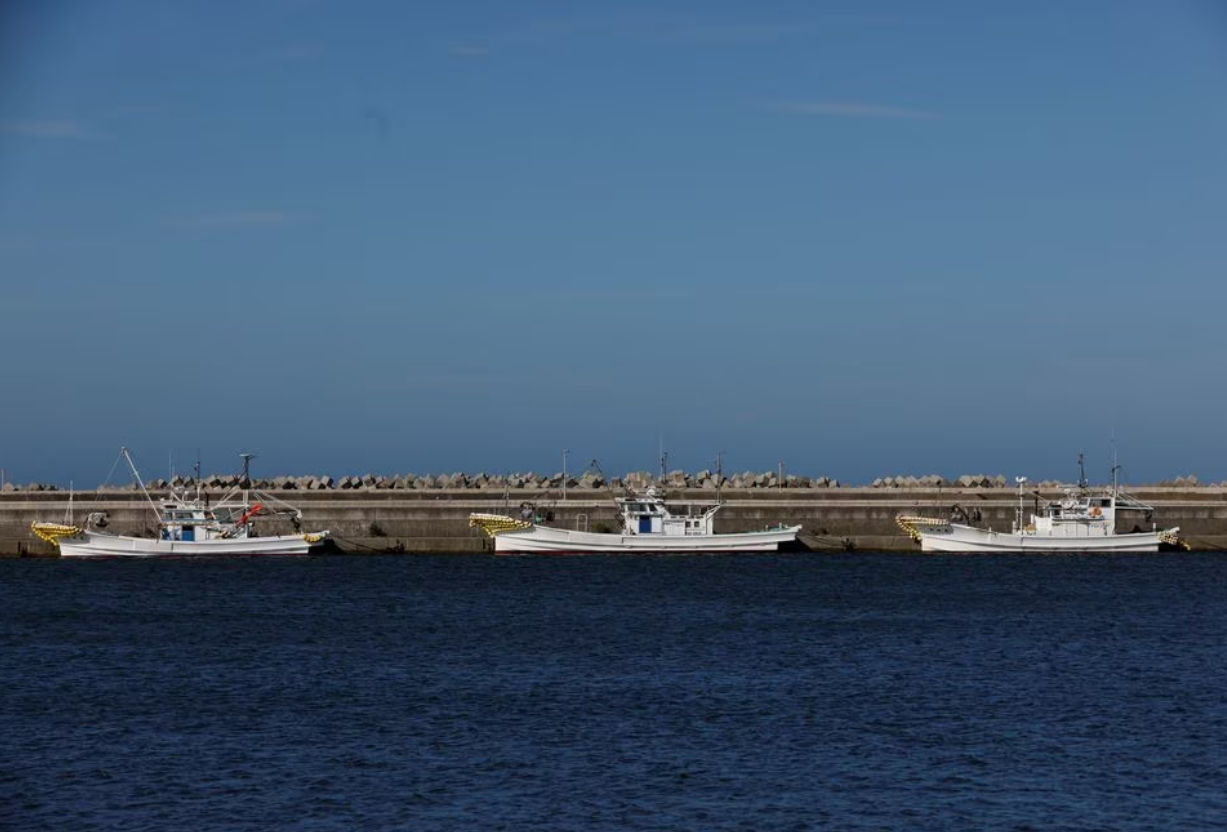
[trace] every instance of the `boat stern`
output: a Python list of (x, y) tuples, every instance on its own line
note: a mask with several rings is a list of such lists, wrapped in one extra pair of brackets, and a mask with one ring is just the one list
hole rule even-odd
[(1168, 551), (1191, 551), (1192, 547), (1189, 542), (1181, 538), (1179, 534), (1179, 527), (1173, 527), (1173, 528), (1162, 530), (1157, 533), (1160, 549)]

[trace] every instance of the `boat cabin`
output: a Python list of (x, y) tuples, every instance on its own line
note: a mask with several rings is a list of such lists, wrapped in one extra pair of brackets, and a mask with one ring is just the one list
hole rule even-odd
[(249, 536), (245, 517), (241, 519), (235, 517), (233, 510), (220, 506), (216, 511), (197, 502), (181, 501), (163, 501), (160, 506), (159, 539), (170, 541), (198, 541), (219, 538), (245, 538)]
[(652, 487), (646, 493), (618, 500), (623, 516), (623, 535), (660, 535), (673, 536), (714, 535), (714, 515), (720, 509), (719, 505), (709, 507), (696, 514), (674, 515), (665, 504), (664, 499), (658, 496)]
[(1112, 496), (1074, 496), (1068, 489), (1063, 499), (1050, 502), (1037, 514), (1032, 514), (1030, 527), (1025, 530), (1049, 536), (1074, 537), (1110, 535), (1114, 533), (1115, 511)]
[(1031, 522), (1023, 528), (1015, 531), (1057, 537), (1077, 537), (1108, 536), (1116, 534), (1115, 526), (1118, 508), (1153, 512), (1152, 507), (1139, 502), (1124, 494), (1109, 492), (1094, 494), (1089, 491), (1076, 492), (1071, 488), (1067, 488), (1062, 499), (1050, 502), (1037, 513), (1031, 514)]

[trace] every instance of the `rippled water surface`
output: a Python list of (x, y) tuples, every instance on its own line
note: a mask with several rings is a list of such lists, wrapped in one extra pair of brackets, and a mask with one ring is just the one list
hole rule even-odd
[(1227, 827), (1227, 555), (1076, 557), (798, 555), (649, 558), (393, 557), (131, 563), (0, 562), (0, 827), (7, 830), (520, 829), (802, 830), (807, 829), (1222, 829)]

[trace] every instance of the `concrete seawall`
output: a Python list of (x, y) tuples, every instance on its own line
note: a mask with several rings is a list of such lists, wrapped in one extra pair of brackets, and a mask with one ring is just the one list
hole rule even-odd
[[(572, 491), (564, 501), (557, 492), (544, 493), (538, 489), (480, 490), (466, 489), (404, 490), (369, 489), (271, 492), (303, 510), (306, 530), (330, 529), (336, 538), (336, 550), (350, 555), (377, 552), (434, 553), (482, 552), (489, 549), (489, 542), (467, 524), (469, 512), (517, 513), (522, 502), (534, 503), (538, 512), (551, 515), (553, 525), (612, 532), (618, 525), (617, 513), (607, 492)], [(814, 550), (918, 551), (894, 521), (900, 512), (946, 517), (953, 503), (980, 510), (983, 525), (1008, 531), (1013, 521), (1018, 499), (1012, 490), (1000, 488), (906, 488), (841, 487), (725, 489), (720, 493), (725, 505), (717, 516), (717, 532), (753, 531), (777, 524), (803, 524), (803, 544)], [(1138, 487), (1131, 494), (1156, 508), (1150, 521), (1139, 512), (1121, 511), (1118, 529), (1179, 526), (1195, 550), (1227, 550), (1227, 487)], [(66, 492), (20, 492), (0, 493), (0, 556), (55, 556), (57, 550), (30, 535), (32, 521), (61, 521), (69, 502)], [(77, 493), (74, 498), (75, 515), (80, 521), (90, 511), (107, 510), (112, 531), (123, 533), (152, 532), (153, 515), (141, 494), (127, 490)], [(711, 489), (669, 489), (670, 502), (712, 503), (716, 495)], [(261, 519), (259, 529), (266, 534), (291, 532), (288, 522)], [(1045, 496), (1058, 497), (1060, 492), (1044, 490)]]

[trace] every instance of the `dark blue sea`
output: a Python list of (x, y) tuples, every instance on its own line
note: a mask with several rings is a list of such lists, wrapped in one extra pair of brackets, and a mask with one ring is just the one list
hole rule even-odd
[(790, 556), (515, 558), (480, 556), (145, 562), (0, 561), (0, 829), (9, 830), (944, 830), (1219, 830), (1227, 828), (1227, 555), (966, 557), (819, 554)]

